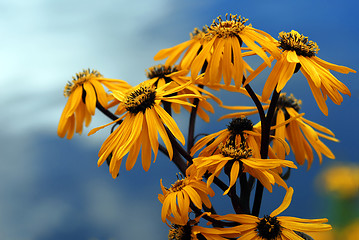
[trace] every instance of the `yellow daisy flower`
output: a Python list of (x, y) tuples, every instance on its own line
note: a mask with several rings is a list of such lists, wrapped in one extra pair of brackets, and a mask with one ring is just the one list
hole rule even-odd
[(186, 87), (186, 85), (181, 86), (167, 90), (168, 84), (156, 89), (153, 85), (153, 81), (146, 81), (126, 92), (114, 90), (112, 94), (120, 103), (117, 110), (117, 114), (123, 114), (123, 116), (115, 121), (103, 126), (94, 129), (88, 134), (90, 135), (101, 129), (118, 121), (123, 120), (119, 127), (113, 131), (103, 144), (98, 154), (99, 158), (98, 163), (99, 167), (109, 156), (110, 160), (109, 170), (113, 177), (117, 177), (122, 160), (125, 155), (129, 153), (126, 163), (126, 169), (130, 171), (136, 162), (141, 147), (142, 145), (142, 165), (145, 171), (149, 169), (151, 162), (151, 147), (154, 153), (155, 160), (158, 152), (159, 145), (157, 133), (159, 133), (167, 149), (171, 160), (173, 156), (173, 151), (172, 146), (164, 125), (166, 125), (170, 133), (184, 145), (185, 140), (177, 125), (173, 119), (160, 105), (162, 101), (173, 102), (185, 105), (194, 106), (182, 99), (191, 97), (196, 98), (201, 98), (201, 96), (187, 94), (186, 96), (173, 94)]
[[(275, 130), (275, 136), (283, 139), (287, 139), (295, 156), (295, 158), (298, 164), (303, 165), (306, 159), (308, 162), (308, 169), (310, 168), (313, 161), (313, 152), (312, 148), (315, 150), (319, 158), (320, 164), (322, 161), (322, 154), (331, 159), (335, 158), (334, 154), (331, 151), (319, 138), (324, 138), (333, 141), (338, 142), (333, 133), (328, 129), (318, 124), (308, 120), (300, 116), (299, 111), (301, 107), (301, 101), (294, 98), (292, 94), (289, 96), (282, 92), (278, 100), (276, 111), (274, 117), (276, 126), (272, 127), (272, 130)], [(278, 158), (285, 158), (285, 150), (283, 146), (277, 142), (273, 142), (273, 150)]]
[(342, 198), (347, 199), (354, 198), (359, 195), (359, 164), (355, 164), (347, 165), (341, 164), (343, 165), (338, 165), (328, 168), (321, 173), (320, 178), (320, 183), (321, 189), (324, 185), (325, 190), (334, 194)]
[(275, 40), (268, 34), (260, 30), (254, 28), (250, 25), (244, 25), (248, 19), (245, 19), (240, 16), (230, 14), (227, 20), (228, 15), (226, 15), (226, 20), (222, 20), (219, 16), (208, 29), (206, 34), (202, 38), (203, 49), (200, 52), (195, 58), (191, 66), (191, 75), (193, 80), (196, 80), (198, 74), (207, 60), (208, 64), (205, 71), (203, 82), (207, 85), (212, 85), (219, 84), (223, 76), (223, 78), (225, 85), (230, 85), (232, 79), (235, 81), (235, 86), (239, 88), (242, 84), (243, 75), (248, 69), (252, 71), (250, 67), (243, 59), (241, 47), (243, 42), (249, 49), (253, 51), (264, 60), (269, 67), (271, 64), (268, 57), (265, 52), (267, 51), (276, 58), (280, 58), (280, 52), (275, 44)]
[(281, 239), (286, 240), (306, 240), (298, 235), (304, 232), (311, 232), (328, 231), (332, 229), (331, 225), (325, 223), (329, 221), (325, 218), (319, 219), (304, 219), (286, 216), (276, 216), (281, 213), (290, 205), (293, 193), (293, 188), (290, 187), (287, 192), (281, 205), (269, 215), (266, 215), (261, 218), (255, 216), (244, 214), (231, 214), (215, 217), (216, 219), (237, 222), (241, 225), (232, 228), (237, 230), (242, 235), (237, 239), (250, 240), (277, 240)]
[[(331, 70), (347, 74), (350, 72), (356, 73), (356, 71), (347, 67), (336, 65), (325, 61), (315, 56), (319, 49), (316, 43), (308, 40), (308, 38), (300, 34), (296, 31), (292, 30), (291, 32), (281, 32), (279, 35), (280, 39), (278, 43), (280, 48), (282, 49), (282, 57), (274, 66), (264, 86), (262, 94), (262, 100), (264, 101), (268, 100), (274, 89), (278, 92), (282, 90), (293, 74), (300, 70), (306, 78), (316, 101), (321, 111), (326, 115), (328, 115), (328, 109), (325, 103), (327, 96), (336, 104), (340, 105), (343, 99), (339, 92), (350, 96), (351, 94), (348, 88), (341, 82), (331, 74), (329, 70)], [(246, 85), (248, 83), (266, 67), (263, 63), (253, 74), (253, 76), (249, 76), (245, 83)]]
[[(187, 87), (176, 93), (179, 95), (194, 94), (201, 95), (205, 98), (202, 101), (196, 100), (198, 105), (197, 110), (197, 115), (203, 119), (204, 121), (209, 122), (209, 117), (206, 111), (214, 113), (214, 109), (212, 105), (206, 99), (212, 99), (219, 104), (222, 104), (221, 100), (213, 95), (213, 94), (196, 85), (192, 83), (191, 78), (186, 76), (188, 74), (188, 70), (178, 70), (176, 66), (172, 67), (173, 66), (157, 65), (147, 70), (147, 78), (154, 80), (154, 84), (158, 87), (162, 86), (167, 83), (171, 83), (168, 88), (172, 88), (187, 84)], [(181, 106), (189, 112), (193, 111), (191, 106), (183, 105), (176, 103), (172, 103), (171, 106), (175, 113), (179, 114)], [(188, 98), (187, 101), (193, 104), (195, 100), (192, 98)], [(190, 82), (190, 84), (187, 83)]]
[(185, 50), (185, 52), (179, 64), (181, 69), (189, 69), (194, 59), (202, 48), (201, 39), (208, 30), (204, 27), (201, 31), (196, 27), (190, 35), (190, 40), (187, 41), (173, 47), (165, 49), (160, 50), (154, 57), (155, 61), (161, 60), (167, 58), (165, 65), (167, 67), (174, 65), (180, 57)]
[(76, 74), (72, 81), (65, 86), (64, 94), (68, 99), (59, 121), (57, 132), (59, 136), (63, 138), (67, 135), (67, 139), (72, 139), (74, 132), (81, 134), (83, 129), (83, 123), (87, 127), (91, 121), (91, 116), (95, 114), (96, 104), (99, 104), (106, 109), (109, 99), (108, 95), (103, 86), (103, 85), (110, 89), (128, 89), (130, 86), (124, 81), (104, 78), (98, 71), (88, 69)]
[(211, 174), (207, 181), (208, 187), (213, 181), (214, 177), (218, 177), (223, 168), (230, 179), (229, 188), (222, 194), (224, 195), (228, 193), (231, 188), (236, 182), (241, 173), (248, 173), (255, 178), (257, 178), (262, 184), (265, 187), (272, 193), (272, 186), (276, 183), (285, 188), (287, 188), (286, 184), (276, 172), (271, 170), (272, 169), (280, 167), (287, 167), (296, 168), (296, 166), (290, 161), (278, 159), (264, 159), (252, 157), (252, 151), (250, 148), (246, 147), (244, 142), (236, 142), (236, 140), (229, 138), (225, 144), (221, 143), (218, 145), (219, 153), (211, 156), (194, 158), (193, 162), (197, 169), (199, 175), (204, 175), (207, 171)]
[(169, 188), (165, 188), (162, 183), (162, 178), (161, 183), (162, 194), (159, 194), (158, 197), (159, 201), (163, 204), (162, 208), (161, 217), (163, 222), (166, 222), (166, 219), (175, 224), (184, 225), (188, 222), (189, 218), (189, 212), (191, 212), (190, 206), (192, 202), (198, 209), (202, 209), (202, 203), (204, 203), (206, 207), (211, 208), (211, 203), (207, 195), (214, 196), (214, 191), (203, 182), (201, 178), (198, 178), (194, 176), (187, 176), (184, 178), (179, 179)]
[(225, 144), (228, 138), (232, 137), (231, 136), (236, 138), (236, 142), (240, 142), (245, 141), (249, 148), (253, 150), (253, 157), (260, 158), (261, 130), (259, 125), (253, 125), (252, 121), (245, 117), (239, 117), (237, 118), (233, 118), (231, 122), (227, 126), (227, 128), (215, 133), (207, 135), (196, 142), (196, 144), (192, 147), (191, 152), (192, 156), (198, 151), (205, 146), (207, 146), (199, 153), (199, 157), (207, 157), (220, 152), (218, 147), (220, 143)]

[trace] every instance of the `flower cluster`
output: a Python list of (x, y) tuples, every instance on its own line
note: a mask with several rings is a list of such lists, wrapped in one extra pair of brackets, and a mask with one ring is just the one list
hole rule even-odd
[[(169, 187), (164, 186), (161, 178), (160, 185), (163, 192), (157, 196), (162, 205), (161, 220), (171, 226), (168, 239), (264, 239), (268, 240), (287, 239), (309, 239), (305, 232), (326, 231), (332, 229), (325, 218), (311, 220), (278, 215), (290, 206), (294, 190), (286, 182), (292, 170), (298, 168), (291, 158), (301, 165), (306, 163), (309, 171), (315, 157), (313, 149), (322, 163), (324, 157), (335, 159), (334, 155), (322, 140), (338, 141), (329, 129), (304, 117), (302, 111), (302, 101), (282, 91), (293, 75), (300, 71), (307, 80), (311, 91), (321, 111), (328, 116), (328, 108), (325, 102), (328, 97), (338, 106), (343, 100), (342, 94), (350, 95), (349, 89), (332, 74), (330, 70), (346, 74), (355, 71), (347, 67), (335, 65), (317, 57), (319, 49), (316, 43), (294, 30), (280, 33), (278, 40), (267, 33), (251, 26), (246, 18), (232, 14), (214, 19), (212, 24), (201, 29), (195, 28), (189, 40), (172, 47), (160, 50), (154, 57), (156, 61), (165, 60), (164, 64), (153, 66), (146, 71), (147, 79), (135, 87), (122, 80), (105, 78), (96, 70), (85, 70), (77, 75), (65, 88), (65, 96), (69, 98), (59, 122), (58, 136), (71, 138), (75, 132), (82, 134), (83, 125), (88, 126), (96, 108), (112, 120), (108, 124), (91, 129), (89, 136), (108, 126), (113, 125), (111, 132), (100, 148), (98, 155), (98, 167), (106, 162), (112, 177), (116, 178), (120, 173), (121, 163), (125, 159), (126, 170), (131, 170), (139, 158), (145, 171), (149, 170), (151, 163), (158, 159), (158, 150), (175, 164), (181, 173), (177, 175), (177, 180)], [(211, 123), (209, 113), (214, 113), (213, 101), (220, 108), (237, 111), (221, 116), (218, 120), (231, 119), (226, 128), (216, 132), (209, 132), (199, 139), (195, 135), (195, 124), (197, 114), (205, 123)], [(279, 185), (286, 193), (281, 206), (271, 213), (259, 216), (264, 188), (272, 193), (274, 185)], [(230, 198), (234, 213), (222, 215), (216, 211), (212, 199), (215, 195), (214, 184), (220, 189), (224, 198)], [(219, 90), (251, 98), (255, 106), (239, 106), (240, 101), (233, 97), (232, 106), (225, 105), (211, 90)], [(265, 68), (272, 68), (264, 84), (260, 96), (249, 85), (258, 79)], [(185, 136), (180, 129), (184, 124), (175, 120), (182, 107), (189, 112), (188, 131)], [(248, 56), (258, 56), (261, 63), (255, 70), (244, 60)], [(254, 124), (248, 116), (259, 115), (259, 121)], [(256, 192), (251, 196), (254, 187)]]

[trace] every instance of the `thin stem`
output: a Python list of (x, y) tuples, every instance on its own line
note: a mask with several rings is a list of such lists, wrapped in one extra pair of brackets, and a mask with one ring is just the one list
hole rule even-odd
[[(255, 104), (257, 108), (258, 112), (260, 116), (261, 121), (264, 122), (265, 120), (265, 115), (264, 110), (261, 103), (258, 98), (256, 94), (255, 94), (253, 90), (248, 83), (245, 87), (245, 88), (253, 101)], [(243, 76), (244, 80), (245, 82), (245, 79)]]
[(245, 210), (244, 209), (242, 204), (241, 203), (242, 199), (238, 197), (238, 196), (236, 192), (236, 182), (231, 188), (228, 193), (229, 198), (230, 197), (234, 211), (238, 214), (244, 213)]
[[(278, 92), (274, 89), (272, 96), (271, 102), (266, 116), (264, 120), (265, 121), (262, 121), (261, 144), (261, 151), (260, 149), (262, 159), (267, 159), (268, 155), (268, 151), (270, 140), (270, 129), (272, 120), (278, 100), (280, 93), (281, 92)], [(263, 186), (260, 182), (261, 181), (257, 180), (257, 183), (255, 195), (252, 211), (252, 215), (258, 216), (259, 215), (263, 192), (264, 187)]]
[[(232, 227), (240, 225), (236, 222), (226, 222), (218, 220), (215, 219), (207, 215), (203, 215), (202, 219), (203, 218), (212, 223), (213, 223), (213, 226), (218, 227)], [(203, 212), (192, 203), (190, 205), (191, 209), (195, 212), (196, 216), (200, 216)]]
[[(232, 206), (234, 210), (237, 214), (244, 213), (246, 212), (245, 207), (243, 204), (242, 199), (238, 197), (236, 190), (236, 183), (229, 189), (228, 193), (228, 197), (229, 196), (231, 200)], [(228, 177), (230, 182), (231, 178), (231, 171), (232, 165), (231, 163), (227, 163), (224, 167), (224, 172)]]
[[(187, 166), (185, 162), (180, 155), (180, 148), (177, 146), (180, 146), (175, 138), (167, 127), (165, 125), (165, 129), (170, 140), (172, 146), (174, 146), (173, 152), (173, 156), (172, 160), (184, 176), (186, 176), (186, 172)], [(172, 116), (172, 114), (171, 103), (169, 102), (163, 101), (163, 105), (166, 112), (171, 116)]]
[(112, 120), (114, 121), (118, 119), (118, 117), (108, 110), (102, 106), (99, 102), (98, 100), (96, 103), (97, 110), (98, 108), (101, 112)]
[[(197, 111), (199, 103), (199, 99), (197, 98), (193, 100), (193, 105), (195, 105), (195, 107), (192, 107), (190, 115), (189, 125), (188, 134), (187, 146), (187, 150), (189, 153), (194, 144), (194, 134), (195, 124), (197, 113)], [(203, 85), (199, 85), (200, 88), (203, 88)]]
[(249, 205), (250, 199), (250, 189), (247, 180), (246, 173), (242, 172), (239, 179), (240, 185), (240, 201), (244, 212), (242, 213), (250, 214), (250, 209)]
[(170, 140), (172, 145), (176, 151), (177, 151), (191, 164), (193, 163), (193, 159), (191, 155), (179, 144), (173, 135), (167, 127), (165, 127), (167, 134)]

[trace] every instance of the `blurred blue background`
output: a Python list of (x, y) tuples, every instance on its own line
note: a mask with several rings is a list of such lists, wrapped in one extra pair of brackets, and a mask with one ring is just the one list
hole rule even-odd
[[(266, 31), (276, 38), (281, 31), (297, 30), (317, 43), (320, 49), (318, 56), (324, 60), (358, 70), (359, 41), (357, 3), (349, 0), (335, 1), (204, 1), (166, 1), (162, 0), (144, 1), (115, 1), (105, 0), (99, 1), (1, 0), (0, 5), (0, 67), (0, 105), (1, 113), (0, 152), (1, 156), (0, 179), (0, 238), (13, 240), (114, 239), (167, 239), (168, 228), (160, 219), (161, 205), (157, 199), (160, 188), (159, 182), (161, 177), (167, 187), (176, 180), (177, 169), (164, 157), (160, 157), (146, 174), (139, 163), (129, 172), (121, 168), (119, 178), (113, 181), (106, 166), (97, 167), (97, 152), (111, 129), (105, 129), (90, 137), (86, 136), (90, 129), (109, 122), (100, 114), (95, 116), (90, 126), (82, 136), (76, 135), (71, 141), (59, 138), (56, 133), (58, 121), (67, 99), (63, 97), (63, 88), (73, 75), (85, 68), (96, 68), (106, 77), (124, 79), (134, 86), (145, 79), (145, 70), (157, 63), (152, 58), (160, 49), (167, 48), (187, 40), (193, 28), (211, 24), (215, 17), (229, 13), (243, 15), (256, 28)], [(325, 117), (316, 105), (304, 76), (297, 74), (286, 87), (286, 91), (303, 100), (302, 110), (308, 119), (326, 126), (335, 133), (340, 142), (334, 143), (324, 140), (336, 156), (336, 160), (325, 159), (320, 167), (317, 157), (310, 172), (303, 167), (293, 173), (288, 183), (295, 191), (292, 204), (284, 214), (305, 218), (327, 217), (328, 206), (314, 182), (321, 169), (335, 162), (358, 162), (358, 123), (359, 87), (357, 74), (334, 74), (350, 88), (352, 97), (345, 96), (342, 105), (338, 106), (327, 100), (329, 116)], [(274, 194), (265, 193), (261, 214), (268, 214), (280, 204), (284, 193), (282, 189), (274, 188)], [(213, 132), (224, 128), (227, 121), (216, 122), (220, 115), (228, 112), (218, 109), (211, 125), (198, 121), (197, 132)], [(249, 99), (239, 96), (237, 102), (221, 92), (226, 105), (251, 104)], [(217, 204), (218, 213), (227, 213), (230, 208)], [(263, 78), (252, 85), (258, 90), (265, 83)], [(186, 123), (179, 125), (186, 135)]]

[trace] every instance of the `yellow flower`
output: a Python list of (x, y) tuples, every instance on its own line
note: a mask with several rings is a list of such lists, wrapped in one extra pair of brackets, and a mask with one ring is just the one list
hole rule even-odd
[(236, 182), (239, 176), (243, 173), (248, 173), (255, 178), (257, 178), (262, 184), (265, 187), (272, 193), (272, 186), (276, 183), (285, 188), (287, 188), (286, 184), (276, 172), (271, 170), (272, 169), (280, 167), (287, 167), (296, 168), (296, 166), (290, 161), (278, 159), (264, 159), (252, 157), (252, 150), (245, 146), (245, 142), (237, 142), (232, 138), (228, 138), (225, 144), (220, 143), (218, 148), (221, 153), (210, 156), (194, 158), (193, 161), (197, 169), (199, 175), (204, 175), (207, 171), (211, 174), (207, 181), (208, 186), (212, 183), (215, 176), (218, 176), (223, 168), (230, 179), (230, 183), (228, 189), (222, 194), (224, 195), (228, 193), (231, 188)]
[(113, 131), (103, 144), (98, 154), (99, 158), (98, 163), (99, 167), (109, 156), (110, 160), (109, 170), (113, 178), (117, 177), (122, 160), (125, 155), (129, 153), (126, 163), (126, 169), (130, 171), (136, 162), (141, 146), (142, 165), (145, 171), (149, 169), (151, 162), (151, 147), (154, 153), (155, 159), (157, 155), (159, 146), (158, 137), (157, 133), (159, 133), (168, 151), (170, 159), (172, 159), (173, 153), (172, 146), (164, 125), (166, 125), (169, 130), (177, 140), (178, 139), (184, 146), (185, 140), (177, 125), (173, 119), (160, 105), (162, 101), (173, 102), (179, 103), (185, 105), (194, 106), (189, 103), (184, 101), (183, 98), (202, 98), (194, 94), (183, 96), (181, 95), (171, 96), (186, 87), (185, 85), (166, 90), (167, 84), (156, 89), (153, 85), (153, 81), (148, 80), (142, 83), (126, 92), (114, 90), (112, 94), (120, 103), (117, 109), (117, 114), (123, 114), (123, 116), (115, 121), (100, 127), (94, 129), (88, 134), (90, 135), (101, 129), (118, 121), (123, 120), (119, 127)]
[(106, 109), (109, 98), (103, 86), (104, 85), (110, 89), (128, 89), (129, 85), (125, 82), (121, 80), (116, 80), (104, 78), (98, 71), (88, 69), (76, 74), (72, 81), (65, 86), (64, 95), (69, 98), (61, 115), (57, 132), (60, 137), (65, 137), (66, 133), (68, 140), (72, 138), (75, 131), (80, 134), (82, 133), (84, 122), (86, 127), (91, 123), (91, 116), (95, 114), (96, 104), (99, 103)]
[[(329, 70), (333, 70), (338, 72), (347, 74), (351, 72), (355, 73), (356, 71), (347, 67), (336, 65), (325, 61), (315, 56), (319, 49), (317, 44), (295, 31), (293, 29), (290, 33), (281, 32), (279, 35), (280, 39), (278, 43), (280, 48), (282, 49), (282, 57), (274, 66), (264, 86), (262, 94), (262, 100), (264, 101), (268, 100), (274, 89), (278, 92), (282, 90), (292, 75), (300, 69), (300, 70), (306, 78), (316, 101), (321, 111), (326, 115), (328, 115), (328, 109), (325, 103), (327, 96), (336, 104), (340, 105), (343, 99), (339, 92), (350, 96), (351, 94), (348, 88), (341, 82), (331, 74)], [(244, 85), (248, 83), (264, 69), (266, 65), (262, 64), (247, 79)]]
[(297, 240), (305, 240), (295, 232), (311, 232), (328, 231), (332, 229), (331, 225), (325, 224), (328, 220), (326, 218), (318, 219), (304, 219), (286, 216), (276, 216), (281, 213), (290, 205), (293, 193), (293, 188), (290, 187), (287, 192), (281, 205), (269, 215), (266, 215), (261, 218), (255, 216), (244, 214), (231, 214), (215, 217), (216, 219), (237, 222), (241, 225), (232, 228), (237, 230), (241, 235), (241, 237), (237, 239), (254, 240), (263, 240), (261, 239), (272, 240), (286, 239)]
[(194, 59), (202, 47), (200, 40), (207, 30), (205, 27), (201, 30), (195, 28), (193, 32), (189, 35), (191, 39), (178, 45), (174, 46), (175, 47), (160, 50), (154, 57), (155, 61), (161, 60), (167, 58), (165, 65), (167, 67), (174, 65), (184, 51), (186, 50), (179, 64), (181, 69), (189, 69)]
[(175, 224), (184, 225), (188, 222), (189, 218), (189, 212), (191, 212), (190, 206), (192, 202), (198, 209), (202, 209), (202, 203), (204, 203), (206, 207), (211, 208), (211, 203), (207, 195), (214, 196), (214, 191), (203, 182), (201, 178), (198, 178), (194, 176), (187, 176), (187, 177), (179, 179), (169, 188), (165, 188), (162, 183), (162, 178), (161, 183), (162, 194), (159, 194), (158, 197), (159, 201), (163, 204), (161, 214), (162, 221), (166, 223), (166, 219)]
[[(320, 139), (320, 137), (333, 141), (338, 142), (333, 133), (325, 127), (301, 117), (299, 113), (301, 102), (300, 100), (295, 99), (293, 95), (288, 96), (284, 93), (282, 93), (278, 100), (275, 116), (275, 120), (273, 130), (275, 129), (275, 136), (283, 139), (287, 139), (295, 156), (295, 158), (298, 164), (303, 165), (306, 159), (308, 162), (308, 169), (310, 168), (313, 160), (313, 152), (312, 148), (315, 150), (319, 158), (320, 164), (322, 161), (322, 154), (334, 160), (335, 156), (331, 151)], [(277, 142), (273, 142), (273, 150), (279, 158), (285, 158), (285, 150), (283, 146)]]
[[(177, 67), (174, 67), (162, 65), (157, 65), (147, 70), (147, 77), (153, 80), (156, 87), (160, 87), (167, 83), (171, 83), (168, 88), (172, 88), (188, 84), (187, 87), (177, 92), (178, 95), (194, 94), (201, 95), (205, 98), (200, 101), (198, 101), (197, 114), (200, 118), (201, 117), (204, 121), (209, 122), (209, 117), (206, 111), (214, 113), (214, 109), (212, 105), (206, 99), (212, 99), (218, 103), (218, 104), (222, 104), (221, 100), (209, 92), (198, 86), (192, 83), (191, 78), (186, 76), (188, 74), (188, 70), (178, 70)], [(171, 106), (175, 113), (180, 113), (180, 108), (181, 106), (187, 110), (187, 111), (191, 112), (192, 108), (191, 106), (183, 105), (173, 102)], [(195, 100), (192, 98), (188, 98), (187, 101), (193, 104)]]
[(274, 43), (275, 41), (270, 35), (260, 30), (254, 28), (250, 25), (244, 25), (247, 20), (239, 16), (231, 14), (227, 20), (228, 14), (225, 21), (218, 17), (212, 24), (208, 29), (206, 34), (202, 37), (201, 42), (203, 44), (203, 48), (195, 58), (191, 66), (191, 75), (193, 80), (196, 80), (198, 74), (206, 62), (208, 62), (203, 79), (203, 83), (209, 86), (219, 84), (223, 76), (224, 84), (229, 86), (233, 78), (236, 87), (239, 88), (242, 84), (243, 75), (247, 70), (252, 71), (250, 67), (243, 59), (241, 47), (243, 42), (247, 47), (264, 60), (266, 64), (271, 65), (270, 61), (265, 52), (266, 51), (278, 58), (280, 58), (280, 52)]
[(339, 166), (334, 166), (327, 169), (323, 171), (320, 177), (321, 181), (321, 186), (323, 186), (328, 192), (332, 192), (339, 196), (343, 198), (352, 198), (358, 195), (359, 191), (359, 165), (337, 165)]
[[(244, 117), (240, 117), (236, 118), (233, 118), (229, 124), (226, 129), (221, 130), (217, 132), (204, 137), (197, 141), (195, 145), (191, 148), (191, 154), (192, 156), (198, 151), (205, 146), (207, 146), (199, 153), (199, 157), (207, 157), (220, 152), (218, 147), (220, 143), (225, 144), (228, 138), (232, 136), (236, 138), (236, 142), (245, 141), (248, 146), (252, 151), (253, 157), (257, 158), (261, 158), (260, 154), (261, 134), (261, 129), (259, 124), (254, 125), (248, 118)], [(286, 150), (289, 152), (289, 148), (284, 141), (278, 138), (274, 138), (284, 144)], [(275, 136), (271, 136), (272, 138)]]

